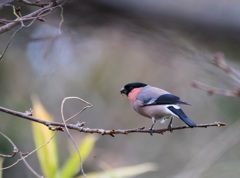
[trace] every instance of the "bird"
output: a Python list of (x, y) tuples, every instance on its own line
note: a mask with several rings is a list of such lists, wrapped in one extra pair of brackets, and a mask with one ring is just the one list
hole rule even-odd
[(168, 129), (171, 133), (172, 131), (172, 124), (173, 118), (177, 118), (182, 120), (185, 124), (192, 128), (196, 126), (196, 125), (183, 111), (180, 107), (179, 105), (182, 104), (186, 105), (190, 105), (190, 104), (186, 102), (181, 100), (180, 97), (174, 95), (160, 88), (154, 87), (144, 83), (138, 82), (132, 82), (134, 83), (129, 83), (124, 86), (120, 91), (121, 95), (125, 95), (128, 97), (130, 104), (137, 113), (148, 118), (152, 119), (152, 124), (149, 130), (150, 130), (150, 132), (151, 136), (153, 132), (153, 128), (157, 120), (161, 120), (159, 121), (164, 124), (167, 119), (171, 119), (168, 125)]

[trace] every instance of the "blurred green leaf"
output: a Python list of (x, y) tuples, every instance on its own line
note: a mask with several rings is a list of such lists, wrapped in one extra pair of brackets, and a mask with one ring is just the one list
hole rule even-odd
[[(2, 166), (4, 159), (0, 157), (0, 168), (2, 168)], [(2, 170), (0, 170), (0, 178), (2, 178)]]
[[(130, 166), (120, 168), (112, 169), (106, 171), (100, 172), (91, 173), (87, 173), (87, 178), (115, 178), (117, 177), (126, 178), (139, 175), (144, 173), (152, 171), (156, 171), (158, 168), (156, 164), (154, 163), (145, 163), (141, 164)], [(82, 178), (84, 177), (80, 176), (76, 178)]]
[[(59, 174), (62, 178), (74, 177), (79, 171), (80, 165), (80, 161), (79, 156), (77, 151), (75, 151), (69, 158), (65, 163), (62, 168)], [(86, 159), (92, 150), (96, 140), (96, 136), (92, 135), (89, 135), (85, 137), (82, 142), (79, 146), (78, 148), (80, 151), (82, 162)]]
[[(56, 140), (54, 137), (52, 140), (37, 151), (37, 153), (41, 168), (44, 175), (44, 177), (52, 178), (56, 173), (58, 168), (58, 160), (57, 151)], [(37, 148), (49, 141), (53, 134), (53, 132), (49, 130), (46, 126), (36, 123), (32, 122), (32, 128), (34, 139), (35, 145)], [(49, 121), (53, 121), (51, 117), (42, 105), (40, 101), (35, 97), (32, 99), (33, 105), (34, 117)]]

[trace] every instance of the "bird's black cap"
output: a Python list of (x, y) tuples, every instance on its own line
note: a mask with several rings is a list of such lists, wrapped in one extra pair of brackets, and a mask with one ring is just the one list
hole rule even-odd
[(133, 83), (129, 83), (124, 86), (120, 91), (121, 94), (125, 94), (127, 97), (128, 95), (133, 89), (138, 88), (144, 87), (148, 85), (147, 84), (139, 82), (135, 82)]

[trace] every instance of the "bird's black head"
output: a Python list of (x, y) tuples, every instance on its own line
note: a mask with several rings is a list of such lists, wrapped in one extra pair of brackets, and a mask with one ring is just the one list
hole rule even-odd
[(143, 83), (137, 82), (133, 82), (135, 83), (129, 83), (124, 86), (120, 91), (121, 94), (125, 94), (127, 97), (128, 95), (133, 89), (138, 88), (144, 87), (148, 85)]

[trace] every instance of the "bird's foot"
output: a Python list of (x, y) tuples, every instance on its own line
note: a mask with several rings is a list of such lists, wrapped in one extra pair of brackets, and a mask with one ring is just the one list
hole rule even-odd
[(152, 137), (153, 135), (153, 128), (149, 128), (149, 132)]
[(172, 125), (173, 124), (169, 124), (168, 126), (168, 130), (172, 133), (173, 132)]
[(153, 116), (152, 119), (152, 124), (149, 130), (150, 131), (150, 135), (153, 136), (153, 129), (155, 122), (156, 124), (156, 120)]
[(171, 116), (171, 119), (168, 125), (168, 130), (172, 133), (173, 132), (172, 125), (173, 118)]

